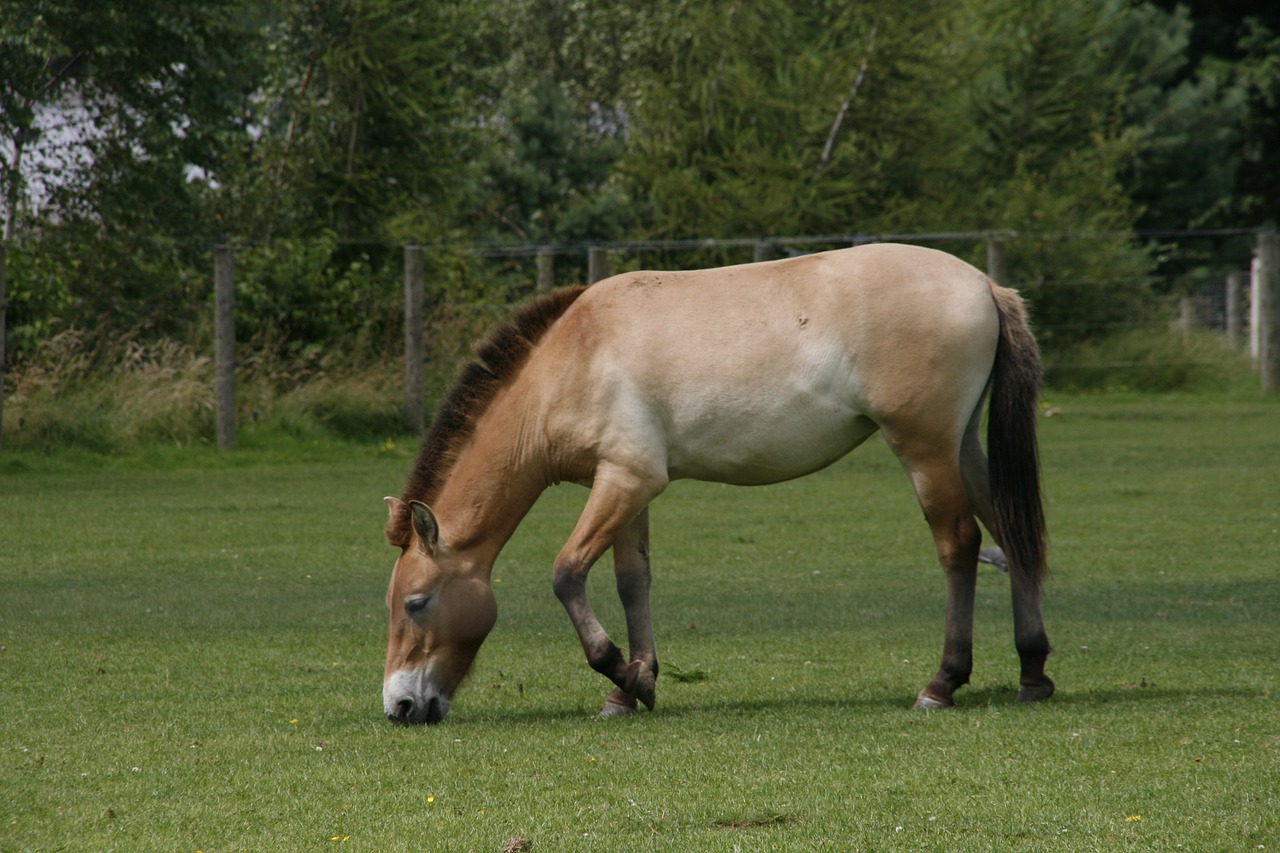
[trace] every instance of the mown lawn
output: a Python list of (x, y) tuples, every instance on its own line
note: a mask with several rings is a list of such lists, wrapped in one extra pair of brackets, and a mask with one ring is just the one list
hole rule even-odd
[[(495, 568), (501, 618), (447, 721), (436, 728), (398, 729), (381, 720), (380, 687), (386, 620), (383, 595), (394, 552), (381, 542), (382, 494), (398, 493), (414, 448), (327, 446), (257, 449), (251, 430), (230, 458), (199, 450), (112, 461), (0, 454), (0, 850), (312, 850), (333, 845), (370, 850), (529, 850), (940, 849), (1280, 850), (1280, 404), (1218, 398), (1048, 397), (1057, 412), (1041, 422), (1054, 569), (1045, 604), (1059, 694), (1043, 706), (1018, 706), (1006, 578), (987, 568), (980, 577), (976, 674), (953, 712), (919, 713), (909, 707), (940, 653), (943, 585), (926, 532), (899, 467), (877, 439), (827, 471), (798, 482), (754, 490), (678, 482), (654, 507), (655, 611), (663, 667), (657, 711), (622, 720), (593, 719), (608, 686), (589, 669), (550, 586), (550, 563), (586, 494), (573, 486), (548, 491)], [(608, 566), (593, 575), (593, 601), (620, 634)]]

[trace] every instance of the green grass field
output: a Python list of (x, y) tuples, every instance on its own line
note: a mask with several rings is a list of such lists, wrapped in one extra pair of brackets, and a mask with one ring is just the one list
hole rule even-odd
[[(653, 507), (654, 611), (664, 669), (656, 712), (608, 722), (592, 718), (608, 688), (588, 667), (550, 585), (550, 565), (586, 494), (569, 486), (548, 491), (497, 563), (499, 623), (443, 726), (401, 730), (382, 721), (380, 692), (386, 621), (383, 593), (395, 552), (381, 542), (384, 494), (398, 493), (415, 448), (314, 443), (283, 448), (244, 432), (240, 452), (159, 451), (125, 459), (0, 453), (0, 850), (503, 850), (721, 850), (1249, 850), (1280, 847), (1280, 405), (1221, 398), (1049, 397), (1058, 415), (1041, 421), (1054, 572), (1044, 602), (1059, 694), (1043, 706), (1018, 706), (1006, 578), (987, 567), (980, 576), (975, 678), (949, 713), (912, 712), (910, 702), (938, 665), (944, 588), (924, 524), (897, 464), (877, 438), (833, 468), (797, 482), (756, 490), (677, 482)], [(621, 621), (607, 564), (592, 575), (593, 600), (620, 640)]]

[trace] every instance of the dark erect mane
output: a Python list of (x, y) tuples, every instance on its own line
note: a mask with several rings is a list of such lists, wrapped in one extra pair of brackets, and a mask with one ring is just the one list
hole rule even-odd
[[(584, 287), (571, 287), (539, 297), (523, 307), (476, 345), (474, 359), (464, 364), (453, 387), (440, 403), (431, 426), (423, 439), (419, 454), (407, 481), (402, 501), (417, 500), (429, 504), (435, 500), (463, 445), (498, 391), (512, 379), (546, 331), (584, 291)], [(385, 530), (388, 542), (402, 547), (409, 542), (411, 519), (407, 507), (391, 518)]]

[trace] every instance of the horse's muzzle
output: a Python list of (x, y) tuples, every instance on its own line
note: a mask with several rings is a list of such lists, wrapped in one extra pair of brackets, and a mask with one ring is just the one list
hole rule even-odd
[(387, 719), (400, 725), (433, 725), (444, 719), (444, 715), (449, 712), (449, 701), (433, 689), (429, 689), (423, 694), (418, 695), (410, 689), (398, 694), (390, 693), (384, 697), (384, 709), (387, 714)]
[(393, 708), (386, 713), (387, 719), (394, 723), (402, 725), (429, 724), (437, 724), (443, 720), (447, 712), (447, 705), (437, 696), (432, 696), (422, 701), (418, 701), (411, 697), (406, 696), (397, 700)]

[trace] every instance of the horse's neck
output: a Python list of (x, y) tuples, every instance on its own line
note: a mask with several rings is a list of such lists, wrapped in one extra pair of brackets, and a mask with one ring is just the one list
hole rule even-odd
[(433, 507), (440, 521), (451, 548), (474, 553), (478, 561), (490, 566), (547, 485), (538, 465), (521, 453), (515, 434), (507, 434), (483, 424), (460, 453)]

